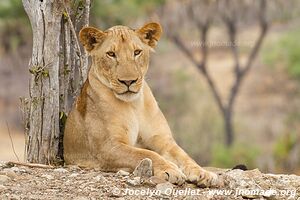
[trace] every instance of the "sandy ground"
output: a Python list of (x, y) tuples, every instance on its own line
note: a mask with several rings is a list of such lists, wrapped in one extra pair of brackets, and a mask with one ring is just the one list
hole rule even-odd
[[(7, 160), (16, 161), (18, 160), (14, 154), (10, 138), (9, 137), (8, 131), (2, 127), (1, 126), (0, 133), (0, 160), (4, 160), (9, 161)], [(14, 145), (15, 150), (18, 157), (19, 157), (20, 161), (23, 161), (24, 159), (24, 136), (22, 132), (20, 131), (15, 130), (11, 130), (11, 134)]]

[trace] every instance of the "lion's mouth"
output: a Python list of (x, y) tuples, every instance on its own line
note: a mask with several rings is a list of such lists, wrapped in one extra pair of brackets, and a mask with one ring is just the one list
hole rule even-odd
[(141, 94), (141, 89), (142, 87), (136, 85), (133, 87), (129, 87), (125, 88), (123, 87), (122, 89), (120, 88), (113, 89), (115, 96), (119, 99), (126, 102), (130, 102), (134, 100), (139, 98)]
[(126, 90), (128, 91), (116, 93), (115, 91), (115, 96), (119, 99), (126, 102), (130, 102), (136, 99), (140, 96), (140, 92), (138, 91)]
[(131, 94), (135, 94), (139, 93), (131, 90), (127, 90), (127, 91), (119, 93), (117, 93), (118, 95)]

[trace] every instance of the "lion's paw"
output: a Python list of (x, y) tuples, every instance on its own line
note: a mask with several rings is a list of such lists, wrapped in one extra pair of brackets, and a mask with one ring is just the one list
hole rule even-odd
[(175, 166), (171, 165), (163, 169), (158, 169), (154, 170), (154, 176), (156, 176), (167, 181), (168, 181), (173, 184), (182, 185), (184, 184), (186, 180), (186, 176), (185, 175), (178, 167), (173, 167)]
[(185, 168), (184, 172), (187, 177), (187, 181), (197, 184), (197, 186), (202, 187), (216, 187), (221, 185), (221, 182), (217, 174), (214, 173), (209, 171), (205, 170), (199, 166), (194, 166), (190, 167), (186, 167), (186, 170)]

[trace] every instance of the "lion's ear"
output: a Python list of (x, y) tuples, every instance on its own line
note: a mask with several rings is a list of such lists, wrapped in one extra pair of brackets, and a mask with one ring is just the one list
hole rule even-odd
[(156, 45), (161, 36), (162, 32), (162, 28), (161, 28), (160, 24), (153, 22), (145, 24), (145, 25), (141, 28), (137, 30), (137, 32), (142, 41), (151, 47), (154, 48)]
[(95, 44), (100, 43), (101, 43), (102, 39), (105, 34), (104, 32), (98, 29), (91, 27), (86, 27), (80, 30), (79, 37), (80, 41), (85, 48), (88, 52), (92, 51), (95, 46)]

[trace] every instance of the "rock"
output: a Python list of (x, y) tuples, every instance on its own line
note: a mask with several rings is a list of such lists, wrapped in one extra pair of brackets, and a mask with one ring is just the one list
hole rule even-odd
[(44, 173), (41, 177), (45, 178), (49, 180), (53, 180), (55, 178), (51, 175), (45, 174)]
[(130, 174), (130, 173), (123, 170), (119, 170), (117, 173), (118, 176), (129, 176)]
[(276, 190), (275, 190), (269, 189), (271, 190), (267, 190), (263, 195), (263, 197), (267, 198), (268, 199), (273, 199), (276, 195)]
[(156, 186), (156, 185), (161, 183), (165, 183), (168, 181), (159, 178), (155, 176), (153, 176), (149, 178), (144, 181), (143, 184), (151, 186)]
[(89, 198), (88, 197), (80, 196), (79, 197), (75, 197), (75, 199), (73, 200), (89, 200)]
[(249, 170), (245, 171), (245, 175), (246, 173), (248, 177), (261, 177), (262, 175), (262, 173), (258, 170), (260, 169), (252, 169), (254, 170)]
[(4, 168), (8, 167), (8, 165), (7, 161), (0, 161), (0, 168)]
[(21, 166), (19, 169), (20, 172), (23, 173), (32, 173), (32, 170), (24, 166)]
[(120, 189), (116, 187), (113, 187), (109, 193), (109, 195), (107, 196), (116, 198), (120, 199), (117, 197), (121, 197), (124, 196), (123, 191)]
[(0, 174), (5, 175), (11, 178), (12, 179), (16, 178), (17, 176), (17, 174), (12, 170), (10, 169), (12, 168), (7, 168), (3, 169), (0, 173)]
[(0, 175), (0, 184), (6, 183), (7, 182), (11, 180), (8, 176), (4, 175)]
[(147, 178), (151, 178), (149, 177), (153, 176), (153, 171), (152, 160), (148, 158), (146, 158), (142, 160), (135, 169), (133, 173), (134, 176), (136, 177)]
[(15, 167), (7, 168), (8, 169), (9, 169), (14, 172), (19, 173), (27, 173), (27, 170), (29, 170), (25, 167), (19, 167), (21, 168), (17, 167), (13, 166)]
[(53, 170), (54, 172), (59, 173), (68, 173), (68, 170), (67, 170), (63, 168), (57, 168)]
[(71, 178), (76, 177), (80, 174), (76, 173), (72, 173), (69, 177)]
[(17, 167), (11, 167), (10, 169), (15, 172), (19, 172), (21, 170)]
[(128, 178), (127, 183), (132, 186), (137, 186), (141, 184), (141, 178), (139, 177), (134, 177), (134, 179), (129, 179)]
[(242, 195), (241, 195), (243, 199), (261, 199), (262, 196), (261, 195), (251, 194), (250, 189), (249, 192)]
[(168, 182), (165, 183), (161, 183), (156, 185), (156, 189), (159, 191), (161, 192), (159, 193), (166, 195), (170, 194), (173, 189), (174, 186), (172, 186), (174, 185)]
[(6, 186), (0, 185), (0, 192), (2, 192), (6, 190), (8, 188), (4, 187)]
[(97, 175), (96, 177), (93, 177), (93, 181), (94, 180), (98, 182), (100, 181), (103, 182), (107, 181), (106, 178), (101, 175)]

